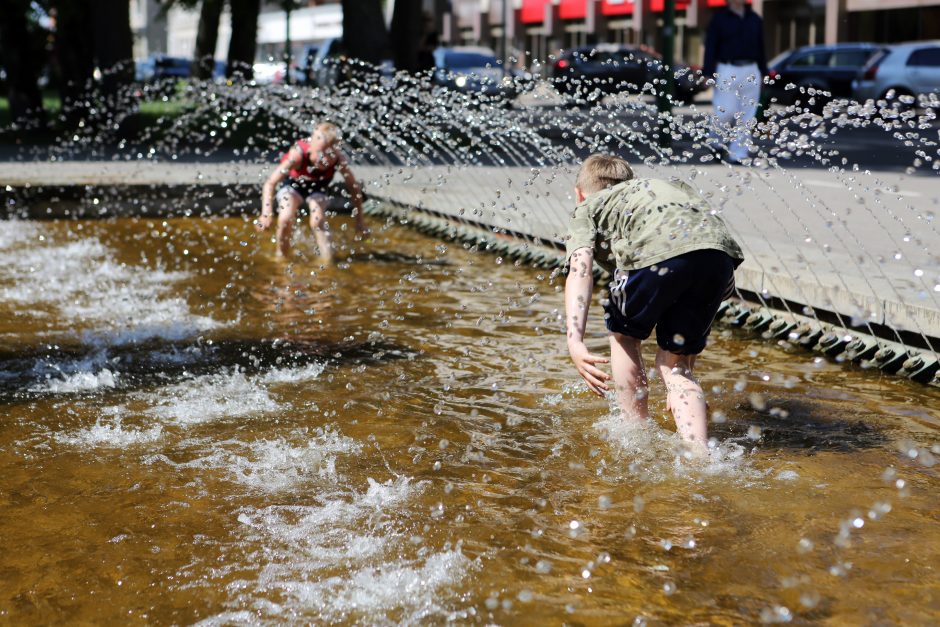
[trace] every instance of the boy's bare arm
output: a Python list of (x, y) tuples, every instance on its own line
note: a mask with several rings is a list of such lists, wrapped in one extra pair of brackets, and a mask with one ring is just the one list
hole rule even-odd
[(340, 171), (344, 179), (347, 190), (350, 196), (353, 207), (353, 213), (355, 217), (357, 231), (363, 235), (366, 231), (366, 227), (364, 217), (362, 192), (360, 184), (354, 175), (345, 158), (341, 159), (339, 166)]
[(262, 205), (261, 216), (256, 223), (256, 229), (262, 231), (268, 228), (271, 224), (273, 220), (274, 210), (274, 197), (277, 187), (288, 175), (291, 169), (295, 167), (303, 159), (299, 149), (295, 146), (289, 153), (289, 158), (285, 161), (279, 164), (264, 183), (262, 189)]
[(601, 397), (608, 388), (606, 381), (611, 377), (595, 366), (600, 363), (608, 363), (609, 359), (590, 354), (583, 341), (593, 288), (593, 250), (589, 248), (580, 248), (571, 255), (569, 270), (565, 287), (565, 306), (567, 342), (569, 353), (579, 373), (593, 392)]

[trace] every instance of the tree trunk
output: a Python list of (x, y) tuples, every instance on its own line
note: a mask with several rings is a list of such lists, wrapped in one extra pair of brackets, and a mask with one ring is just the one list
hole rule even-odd
[(396, 0), (392, 19), (390, 36), (392, 51), (396, 69), (414, 72), (419, 69), (418, 54), (424, 33), (422, 14), (422, 0)]
[(254, 61), (256, 49), (258, 15), (260, 10), (260, 0), (230, 0), (232, 28), (230, 44), (228, 54), (226, 72), (226, 77), (239, 77), (249, 80), (253, 77), (252, 65)]
[(350, 57), (368, 62), (374, 65), (381, 63), (388, 56), (388, 32), (386, 27), (382, 10), (381, 0), (342, 0), (343, 16), (343, 41), (344, 47)]
[(57, 0), (55, 7), (57, 9), (55, 43), (54, 49), (58, 67), (59, 80), (58, 84), (67, 125), (73, 126), (84, 117), (89, 107), (86, 96), (91, 87), (91, 83), (94, 67), (94, 54), (92, 12), (86, 0)]
[(134, 78), (133, 47), (133, 39), (130, 26), (130, 6), (127, 0), (94, 0), (93, 7), (95, 57), (102, 76), (100, 88), (107, 94), (113, 94), (123, 86), (131, 83)]
[(223, 0), (203, 0), (201, 8), (194, 57), (193, 76), (202, 79), (213, 78), (215, 63), (215, 50), (217, 45), (220, 20), (224, 2)]
[(1, 3), (5, 16), (0, 22), (0, 60), (7, 70), (7, 91), (12, 122), (21, 127), (38, 127), (45, 125), (45, 113), (43, 109), (41, 93), (38, 86), (39, 68), (34, 42), (28, 30), (26, 17), (29, 6), (29, 0), (5, 0)]

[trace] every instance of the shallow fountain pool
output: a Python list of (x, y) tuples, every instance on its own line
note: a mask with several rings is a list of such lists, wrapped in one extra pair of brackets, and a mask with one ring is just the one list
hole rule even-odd
[[(654, 390), (657, 424), (640, 430), (623, 425), (606, 402), (586, 394), (567, 358), (560, 326), (560, 278), (387, 224), (365, 245), (353, 241), (351, 224), (335, 220), (342, 249), (336, 267), (320, 267), (307, 233), (292, 264), (280, 262), (242, 219), (124, 219), (95, 222), (6, 222), (0, 232), (0, 539), (0, 621), (14, 623), (407, 623), (622, 624), (784, 622), (929, 624), (940, 614), (940, 529), (936, 501), (940, 447), (940, 394), (931, 388), (833, 363), (798, 350), (746, 340), (720, 328), (699, 364), (721, 446), (711, 462), (685, 459), (666, 418), (661, 390)], [(591, 344), (604, 349), (599, 309), (594, 309)]]

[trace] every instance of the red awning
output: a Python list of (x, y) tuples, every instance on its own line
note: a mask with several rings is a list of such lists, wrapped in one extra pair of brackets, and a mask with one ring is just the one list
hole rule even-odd
[(559, 7), (559, 15), (561, 19), (584, 19), (586, 16), (586, 12), (587, 0), (560, 0)]
[[(523, 0), (520, 14), (522, 22), (528, 24), (543, 23), (545, 14), (545, 7), (550, 4), (552, 0)], [(586, 15), (587, 0), (559, 0), (559, 15), (561, 19), (584, 19)], [(601, 13), (606, 16), (631, 15), (634, 11), (634, 0), (602, 0)], [(666, 0), (651, 0), (651, 11), (656, 12), (663, 12)], [(676, 10), (684, 10), (688, 8), (689, 0), (676, 0)], [(726, 5), (726, 0), (707, 0), (709, 6), (722, 6)]]
[(550, 4), (551, 0), (523, 0), (520, 13), (521, 21), (526, 24), (541, 23), (544, 21), (545, 11), (545, 7)]
[(634, 13), (634, 4), (632, 0), (602, 0), (601, 13), (606, 16), (628, 15)]
[[(665, 0), (651, 0), (651, 10), (654, 12), (660, 12), (664, 11), (665, 7)], [(689, 0), (676, 0), (675, 5), (675, 10), (683, 10), (687, 9), (689, 4)], [(724, 0), (719, 0), (723, 2), (724, 4)]]
[[(606, 16), (629, 15), (634, 12), (634, 4), (633, 0), (602, 0), (602, 14)], [(653, 12), (660, 12), (664, 11), (665, 5), (665, 0), (651, 0), (650, 7)], [(678, 10), (684, 10), (688, 8), (689, 0), (676, 0), (675, 7)], [(726, 0), (716, 0), (723, 3)]]

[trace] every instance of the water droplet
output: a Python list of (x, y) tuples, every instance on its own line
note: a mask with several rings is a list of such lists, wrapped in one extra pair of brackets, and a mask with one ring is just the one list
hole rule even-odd
[(749, 401), (752, 408), (757, 411), (765, 411), (767, 407), (766, 403), (763, 396), (756, 392), (754, 392), (749, 395)]

